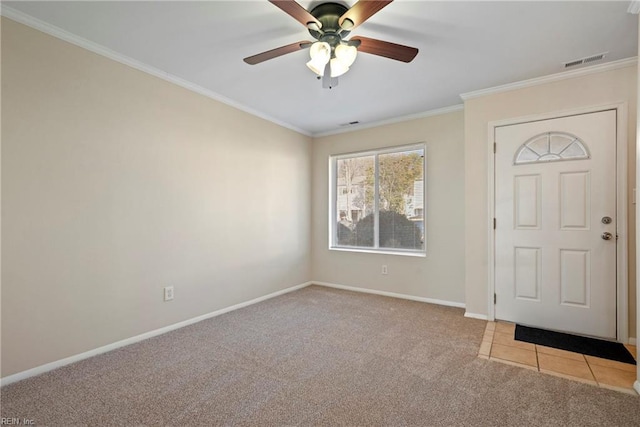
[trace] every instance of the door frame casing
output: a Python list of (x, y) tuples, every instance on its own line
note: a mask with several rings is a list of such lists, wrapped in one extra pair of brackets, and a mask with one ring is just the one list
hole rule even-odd
[(522, 124), (535, 121), (540, 121), (611, 110), (616, 110), (616, 221), (617, 227), (616, 231), (618, 235), (616, 253), (616, 329), (617, 341), (627, 344), (629, 339), (628, 326), (629, 319), (628, 296), (628, 253), (627, 176), (627, 159), (628, 143), (627, 139), (628, 107), (626, 102), (619, 102), (610, 104), (566, 110), (488, 122), (488, 135), (487, 139), (488, 151), (488, 219), (487, 223), (488, 239), (488, 293), (487, 297), (488, 311), (488, 321), (495, 321), (495, 307), (494, 303), (495, 283), (495, 231), (493, 227), (493, 218), (495, 218), (495, 176), (496, 170), (494, 147), (496, 128), (511, 125)]

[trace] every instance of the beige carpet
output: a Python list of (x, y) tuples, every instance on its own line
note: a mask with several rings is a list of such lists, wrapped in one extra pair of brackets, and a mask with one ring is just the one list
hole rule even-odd
[(112, 425), (203, 425), (305, 425), (351, 425), (560, 426), (638, 426), (640, 422), (640, 398), (476, 358), (486, 322), (464, 318), (462, 309), (451, 308), (313, 286), (23, 381), (1, 388), (1, 416), (33, 419), (40, 425), (62, 426), (81, 425), (101, 426)]

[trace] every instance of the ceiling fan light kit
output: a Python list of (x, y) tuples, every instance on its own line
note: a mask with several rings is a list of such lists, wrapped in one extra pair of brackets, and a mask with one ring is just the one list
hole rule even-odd
[(315, 73), (320, 76), (324, 76), (325, 72), (326, 64), (330, 63), (330, 73), (331, 77), (337, 77), (347, 72), (355, 60), (357, 55), (357, 49), (353, 46), (341, 44), (333, 48), (326, 42), (314, 42), (310, 49), (310, 54), (311, 60), (306, 65)]
[[(268, 0), (273, 4), (305, 26), (316, 42), (298, 42), (245, 58), (245, 62), (252, 65), (290, 53), (301, 49), (310, 48), (309, 52), (311, 60), (306, 63), (307, 67), (320, 77), (324, 77), (323, 86), (330, 88), (337, 85), (337, 78), (348, 71), (355, 60), (359, 49), (363, 52), (404, 62), (411, 62), (418, 53), (418, 49), (380, 40), (360, 37), (349, 40), (344, 40), (353, 29), (360, 25), (392, 1), (372, 0), (360, 0), (350, 8), (338, 3), (324, 3), (317, 6), (309, 12), (293, 0)], [(331, 83), (326, 82), (331, 77)]]

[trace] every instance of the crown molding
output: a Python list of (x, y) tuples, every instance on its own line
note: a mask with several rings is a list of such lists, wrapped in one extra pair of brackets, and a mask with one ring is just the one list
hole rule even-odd
[(460, 97), (465, 101), (484, 96), (535, 86), (588, 75), (608, 71), (629, 67), (637, 65), (638, 61), (638, 57), (633, 57), (591, 66), (575, 70), (567, 71), (536, 78), (521, 81), (498, 86), (460, 94)]
[(343, 128), (320, 132), (311, 134), (314, 137), (321, 137), (351, 132), (379, 126), (392, 124), (423, 118), (441, 115), (449, 113), (464, 110), (464, 104), (458, 104), (456, 105), (430, 110), (423, 112), (387, 119), (350, 126)]
[(421, 118), (449, 113), (455, 111), (463, 110), (462, 104), (405, 116), (398, 117), (354, 126), (317, 133), (310, 132), (269, 116), (259, 111), (232, 100), (215, 92), (190, 82), (184, 79), (114, 51), (104, 46), (88, 40), (17, 10), (2, 4), (0, 8), (0, 15), (67, 42), (130, 67), (154, 76), (196, 93), (217, 101), (260, 118), (310, 137), (317, 137), (349, 132), (357, 130)]
[(0, 15), (17, 22), (92, 52), (179, 86), (183, 88), (265, 120), (307, 136), (313, 136), (310, 132), (283, 121), (276, 119), (250, 107), (232, 100), (209, 89), (203, 87), (144, 63), (114, 51), (106, 47), (83, 38), (17, 10), (2, 4), (0, 8)]
[(628, 8), (627, 12), (633, 14), (639, 14), (640, 12), (640, 0), (632, 0)]

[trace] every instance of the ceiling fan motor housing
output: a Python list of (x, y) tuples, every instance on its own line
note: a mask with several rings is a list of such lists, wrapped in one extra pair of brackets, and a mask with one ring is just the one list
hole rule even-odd
[(347, 12), (348, 8), (343, 5), (336, 3), (324, 3), (317, 6), (309, 12), (323, 25), (320, 31), (309, 28), (309, 33), (317, 40), (329, 43), (333, 49), (341, 42), (342, 38), (347, 36), (350, 32), (340, 28), (339, 19), (343, 14)]

